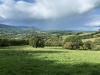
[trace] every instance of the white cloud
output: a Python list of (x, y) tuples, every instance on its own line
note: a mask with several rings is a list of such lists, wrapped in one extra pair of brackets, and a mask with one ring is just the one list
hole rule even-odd
[(95, 27), (100, 27), (100, 21), (96, 20), (98, 21), (93, 21), (87, 24), (90, 26)]
[(86, 25), (88, 26), (95, 27), (100, 27), (100, 15), (92, 15), (90, 20), (88, 21)]
[(77, 14), (81, 14), (90, 10), (96, 7), (98, 7), (99, 3), (100, 5), (100, 0), (74, 0), (76, 1), (72, 0), (36, 0), (36, 2), (34, 3), (30, 3), (23, 1), (19, 1), (15, 2), (14, 0), (2, 0), (3, 3), (0, 6), (0, 17), (4, 18), (5, 19), (21, 20), (26, 19), (54, 19), (63, 17), (67, 16), (65, 17)]

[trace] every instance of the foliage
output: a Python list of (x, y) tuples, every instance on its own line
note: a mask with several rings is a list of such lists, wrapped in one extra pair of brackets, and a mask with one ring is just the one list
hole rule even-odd
[(45, 42), (44, 37), (37, 34), (35, 35), (30, 37), (29, 41), (29, 45), (36, 48), (41, 47), (43, 48), (45, 46)]
[(57, 35), (56, 36), (52, 35), (51, 37), (48, 37), (45, 43), (46, 46), (62, 46), (63, 40), (61, 36)]
[(72, 49), (72, 43), (70, 42), (66, 42), (63, 47), (66, 49)]
[(28, 41), (26, 40), (13, 39), (7, 39), (3, 38), (5, 39), (0, 39), (0, 47), (9, 46), (17, 46), (24, 45), (28, 45)]
[(96, 38), (98, 39), (95, 39), (94, 43), (97, 45), (100, 45), (100, 38)]
[(100, 50), (100, 38), (96, 38), (94, 42), (95, 46), (96, 45), (94, 49), (96, 50)]
[(95, 45), (94, 50), (99, 51), (100, 51), (100, 45)]
[(7, 39), (0, 39), (0, 47), (9, 46), (10, 46), (10, 41)]
[(85, 43), (84, 41), (83, 49), (87, 50), (90, 49), (90, 50), (94, 48), (95, 45), (94, 45), (92, 41), (86, 41)]
[(19, 39), (11, 39), (13, 40), (9, 40), (10, 46), (19, 46), (24, 45), (28, 45), (28, 40), (24, 40), (23, 38), (23, 40)]
[(83, 44), (83, 43), (79, 36), (69, 36), (71, 37), (67, 37), (64, 42), (64, 48), (71, 49), (80, 49), (80, 46), (84, 45)]

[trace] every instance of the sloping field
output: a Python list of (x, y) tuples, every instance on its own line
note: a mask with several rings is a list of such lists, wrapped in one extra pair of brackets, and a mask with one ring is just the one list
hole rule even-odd
[(0, 50), (0, 75), (100, 75), (100, 51), (83, 51), (75, 50), (77, 51), (72, 50), (68, 50), (64, 49), (57, 47), (59, 48), (54, 47), (50, 48), (51, 47), (45, 48), (38, 48), (38, 49), (27, 46), (18, 46), (14, 47), (10, 47), (2, 48)]

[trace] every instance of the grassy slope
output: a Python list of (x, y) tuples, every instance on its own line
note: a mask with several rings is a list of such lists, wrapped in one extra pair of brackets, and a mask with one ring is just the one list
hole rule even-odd
[(14, 47), (4, 48), (0, 49), (0, 75), (100, 75), (100, 52), (98, 51), (74, 51), (66, 50), (59, 48), (48, 48), (40, 49), (42, 48), (36, 49), (31, 47), (25, 46), (21, 47)]

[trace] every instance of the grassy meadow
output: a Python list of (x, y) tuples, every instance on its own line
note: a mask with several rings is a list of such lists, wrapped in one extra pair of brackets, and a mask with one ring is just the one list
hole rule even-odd
[(69, 50), (58, 47), (53, 47), (37, 48), (33, 48), (29, 46), (10, 46), (12, 47), (8, 47), (0, 48), (0, 75), (100, 75), (100, 51), (92, 51), (76, 50)]

